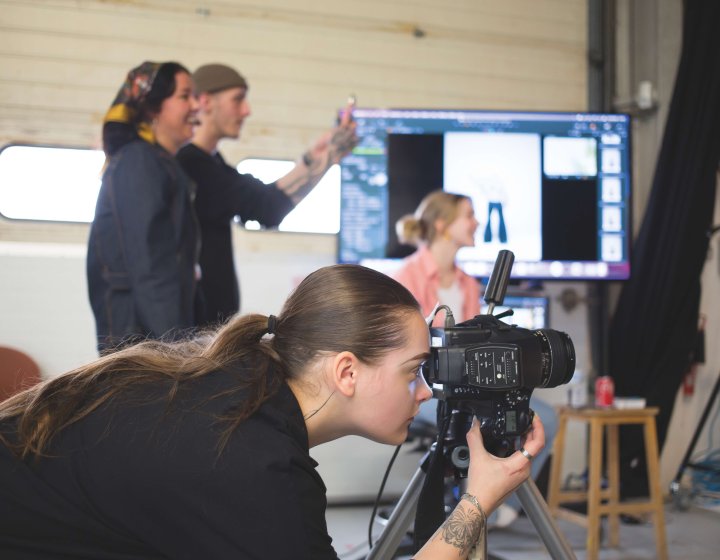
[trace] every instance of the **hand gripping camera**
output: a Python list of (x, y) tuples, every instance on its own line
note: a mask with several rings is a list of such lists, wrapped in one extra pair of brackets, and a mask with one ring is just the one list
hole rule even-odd
[(426, 379), (433, 385), (435, 397), (444, 402), (439, 408), (438, 419), (456, 424), (463, 418), (462, 426), (450, 427), (450, 432), (465, 433), (474, 415), (479, 419), (486, 447), (496, 455), (503, 456), (514, 451), (514, 440), (528, 431), (534, 415), (528, 404), (531, 394), (536, 387), (553, 387), (569, 382), (575, 370), (575, 353), (573, 344), (568, 334), (550, 329), (530, 330), (502, 322), (501, 318), (512, 314), (511, 309), (497, 316), (491, 315), (495, 305), (503, 302), (514, 258), (511, 251), (500, 251), (484, 297), (489, 306), (488, 315), (479, 315), (455, 326), (451, 318), (443, 328), (430, 328), (431, 342), (431, 357), (425, 365)]

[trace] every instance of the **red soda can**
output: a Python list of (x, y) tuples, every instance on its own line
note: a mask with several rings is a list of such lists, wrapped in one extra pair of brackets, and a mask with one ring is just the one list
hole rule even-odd
[(614, 398), (614, 384), (613, 379), (609, 376), (599, 376), (595, 382), (595, 406), (599, 408), (607, 408), (613, 406)]

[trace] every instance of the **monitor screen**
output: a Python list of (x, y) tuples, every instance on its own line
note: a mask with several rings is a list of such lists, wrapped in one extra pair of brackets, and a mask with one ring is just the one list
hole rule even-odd
[[(493, 311), (493, 315), (497, 315), (508, 309), (513, 309), (513, 315), (505, 317), (500, 320), (508, 324), (514, 324), (520, 327), (532, 330), (549, 328), (549, 300), (547, 296), (531, 295), (507, 295), (504, 299), (503, 304), (495, 307)], [(486, 314), (488, 309), (487, 305), (481, 298), (481, 313)]]
[(471, 197), (479, 225), (475, 235), (475, 246), (462, 248), (457, 255), (458, 264), (471, 276), (489, 277), (499, 250), (508, 249), (515, 254), (512, 278), (563, 279), (627, 279), (630, 273), (630, 123), (628, 115), (612, 114), (386, 109), (358, 109), (354, 112), (360, 144), (341, 162), (341, 194), (338, 262), (363, 264), (389, 273), (398, 267), (401, 259), (415, 249), (399, 243), (394, 227), (399, 218), (413, 212), (426, 194), (440, 188)]

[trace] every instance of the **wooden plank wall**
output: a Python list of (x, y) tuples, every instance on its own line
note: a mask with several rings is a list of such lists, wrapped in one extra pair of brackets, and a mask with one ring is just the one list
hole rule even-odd
[(582, 110), (586, 108), (586, 2), (570, 0), (364, 0), (264, 0), (260, 2), (229, 0), (0, 0), (0, 144), (15, 142), (98, 147), (101, 118), (128, 70), (144, 60), (178, 60), (192, 69), (205, 62), (224, 62), (235, 66), (248, 77), (253, 114), (245, 129), (243, 142), (227, 144), (223, 151), (232, 162), (248, 156), (294, 158), (333, 121), (334, 112), (353, 91), (362, 106), (403, 107)]

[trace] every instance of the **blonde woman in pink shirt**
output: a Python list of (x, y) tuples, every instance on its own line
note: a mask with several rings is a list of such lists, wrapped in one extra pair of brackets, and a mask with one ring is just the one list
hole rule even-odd
[[(423, 199), (414, 215), (403, 216), (396, 224), (399, 241), (418, 247), (417, 251), (405, 259), (401, 268), (392, 276), (410, 291), (420, 304), (426, 317), (432, 312), (437, 303), (449, 306), (457, 323), (471, 318), (480, 313), (480, 288), (476, 279), (463, 272), (455, 263), (456, 254), (461, 247), (474, 246), (475, 242), (474, 236), (478, 225), (471, 200), (466, 196), (439, 190), (430, 193)], [(441, 326), (445, 312), (439, 312), (435, 319), (435, 326)]]

